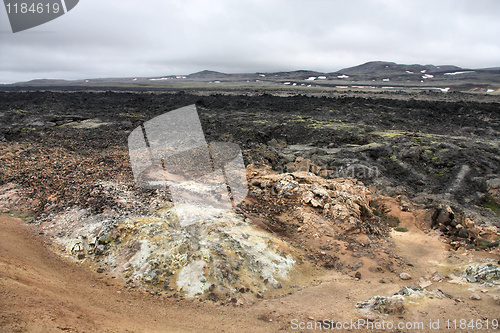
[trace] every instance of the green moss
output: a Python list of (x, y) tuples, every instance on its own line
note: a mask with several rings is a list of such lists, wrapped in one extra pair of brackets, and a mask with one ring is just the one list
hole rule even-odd
[(387, 216), (387, 222), (390, 227), (397, 227), (400, 223), (400, 222), (399, 218), (392, 216)]
[(131, 113), (120, 113), (119, 115), (124, 117), (137, 118), (141, 118), (145, 117), (144, 115)]
[(400, 221), (398, 217), (393, 217), (395, 216), (388, 215), (383, 212), (376, 210), (374, 210), (373, 213), (376, 216), (380, 217), (382, 221), (392, 228), (397, 227), (400, 223)]
[(406, 134), (405, 133), (401, 131), (391, 130), (387, 130), (389, 131), (378, 131), (371, 133), (380, 136), (384, 138), (391, 138), (399, 136)]
[(438, 179), (448, 174), (449, 174), (450, 171), (446, 168), (442, 168), (444, 169), (437, 169), (440, 171), (437, 171), (430, 173), (433, 177)]
[(397, 156), (393, 154), (393, 155), (390, 156), (390, 161), (402, 167), (405, 167), (405, 163), (403, 161), (399, 160)]
[(33, 220), (33, 216), (29, 213), (25, 212), (14, 211), (9, 212), (11, 213), (3, 214), (5, 215), (13, 217), (18, 218), (25, 222), (29, 222)]
[(95, 119), (88, 119), (81, 121), (71, 122), (60, 125), (60, 127), (64, 127), (68, 126), (80, 129), (89, 129), (96, 128), (103, 125), (107, 125), (108, 123), (101, 122)]
[(492, 242), (488, 240), (483, 238), (479, 238), (477, 241), (477, 246), (482, 249), (484, 250), (488, 249), (488, 248), (491, 243)]
[(328, 129), (343, 130), (355, 133), (355, 132), (359, 132), (360, 128), (359, 126), (347, 123), (343, 123), (338, 121), (321, 121), (311, 120), (306, 126), (315, 129)]
[(397, 227), (393, 229), (396, 231), (401, 232), (408, 232), (408, 229), (403, 227)]
[(485, 198), (485, 202), (483, 203), (483, 207), (491, 209), (496, 215), (500, 215), (500, 205), (491, 195), (487, 194)]
[(239, 126), (238, 129), (241, 131), (251, 133), (255, 130), (253, 129)]
[(425, 149), (422, 153), (422, 158), (425, 160), (431, 160), (433, 158), (433, 154), (432, 150), (428, 149)]
[(293, 122), (305, 122), (306, 120), (303, 116), (299, 115), (298, 116), (297, 114), (295, 119), (291, 119), (288, 121)]

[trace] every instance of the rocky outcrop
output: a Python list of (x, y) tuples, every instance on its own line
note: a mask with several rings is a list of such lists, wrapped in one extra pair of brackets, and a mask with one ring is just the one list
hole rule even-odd
[(489, 249), (497, 247), (500, 245), (499, 239), (500, 235), (496, 226), (490, 225), (481, 226), (472, 219), (465, 216), (465, 214), (456, 212), (450, 205), (441, 205), (437, 207), (432, 218), (433, 222), (432, 226), (447, 236), (448, 241), (454, 248), (463, 247), (467, 247), (469, 248), (476, 247), (480, 249)]
[(382, 235), (387, 230), (378, 217), (374, 216), (370, 206), (371, 192), (355, 179), (340, 178), (336, 179), (325, 179), (308, 172), (298, 172), (283, 174), (271, 173), (257, 177), (258, 172), (251, 170), (255, 169), (251, 165), (248, 169), (251, 174), (251, 193), (269, 202), (277, 202), (288, 207), (288, 213), (293, 214), (300, 223), (297, 231), (302, 232), (323, 234), (327, 233), (333, 236), (339, 234), (352, 234), (361, 233), (375, 235)]
[(465, 279), (469, 282), (490, 282), (500, 284), (500, 266), (490, 263), (482, 265), (473, 265), (468, 267), (465, 272)]
[[(258, 229), (243, 217), (230, 211), (221, 210), (213, 211), (203, 209), (204, 216), (200, 216), (200, 207), (185, 205), (173, 207), (169, 204), (154, 215), (119, 219), (102, 216), (91, 216), (85, 210), (75, 211), (63, 215), (45, 227), (45, 232), (53, 236), (60, 251), (65, 255), (98, 267), (112, 275), (125, 278), (129, 286), (153, 287), (167, 293), (225, 301), (229, 300), (239, 293), (259, 294), (264, 295), (271, 291), (288, 290), (292, 277), (298, 274), (300, 257), (298, 251), (282, 240), (264, 231)], [(199, 221), (188, 226), (181, 226), (178, 216), (180, 210), (184, 214), (192, 210)]]

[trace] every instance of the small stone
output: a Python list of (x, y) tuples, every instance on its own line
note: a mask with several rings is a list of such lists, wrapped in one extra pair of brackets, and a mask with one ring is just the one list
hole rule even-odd
[(278, 145), (278, 141), (275, 138), (271, 139), (269, 142), (268, 140), (268, 145), (273, 147), (277, 147)]
[(314, 321), (314, 317), (310, 316), (307, 318), (312, 321)]
[(463, 238), (468, 238), (469, 236), (469, 234), (467, 230), (462, 228), (463, 229), (460, 229), (458, 233), (458, 237)]
[(304, 203), (308, 203), (311, 202), (312, 199), (313, 201), (314, 195), (312, 192), (309, 191), (304, 194), (302, 199)]
[(418, 282), (419, 287), (422, 289), (423, 289), (433, 284), (432, 283), (432, 282), (423, 278), (420, 278)]
[(443, 280), (444, 278), (443, 276), (436, 271), (431, 277), (430, 280), (435, 282), (439, 282)]
[(470, 295), (470, 299), (473, 300), (480, 300), (482, 299), (481, 296), (475, 293), (473, 293)]
[(410, 274), (404, 272), (399, 275), (400, 279), (405, 280), (410, 280), (412, 278)]
[(317, 207), (321, 207), (322, 205), (321, 201), (313, 198), (313, 199), (310, 200), (310, 204), (314, 207), (316, 208)]
[(97, 273), (104, 273), (105, 271), (105, 269), (103, 268), (98, 268), (97, 271)]
[(104, 245), (101, 244), (99, 245), (94, 249), (94, 253), (97, 255), (99, 255), (103, 254), (105, 249)]
[(260, 299), (263, 299), (264, 297), (262, 293), (257, 293), (256, 297)]
[(320, 187), (315, 187), (310, 190), (315, 194), (321, 197), (328, 197), (328, 193), (324, 188)]
[(361, 279), (361, 274), (359, 271), (355, 273), (354, 277), (357, 279)]
[(85, 258), (85, 254), (84, 253), (80, 253), (77, 255), (77, 259), (80, 260), (84, 259)]

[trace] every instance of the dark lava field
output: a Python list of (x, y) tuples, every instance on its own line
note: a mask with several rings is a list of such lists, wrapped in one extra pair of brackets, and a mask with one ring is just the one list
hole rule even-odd
[[(500, 105), (493, 96), (482, 97), (474, 94), (425, 92), (414, 94), (407, 93), (335, 94), (316, 96), (257, 93), (227, 94), (200, 92), (64, 92), (0, 92), (0, 143), (3, 149), (0, 167), (0, 186), (15, 184), (23, 189), (17, 210), (27, 211), (36, 220), (42, 220), (73, 207), (89, 208), (94, 214), (122, 208), (118, 205), (116, 198), (95, 182), (126, 181), (133, 188), (133, 180), (127, 146), (128, 135), (145, 121), (180, 107), (196, 104), (207, 142), (220, 141), (236, 143), (242, 148), (245, 166), (252, 164), (258, 168), (270, 168), (279, 173), (306, 171), (325, 178), (356, 178), (375, 193), (395, 198), (405, 206), (416, 206), (435, 212), (431, 221), (425, 222), (426, 227), (439, 229), (455, 247), (495, 248), (499, 242), (493, 234), (488, 240), (481, 237), (459, 222), (468, 218), (480, 227), (500, 227), (499, 183), (500, 157)], [(438, 217), (447, 210), (459, 221), (449, 224)], [(153, 190), (134, 188), (144, 198), (156, 196)]]
[[(498, 206), (488, 188), (500, 171), (500, 104), (494, 101), (479, 102), (477, 96), (457, 93), (451, 96), (441, 93), (404, 94), (394, 99), (390, 94), (354, 95), (341, 94), (319, 97), (301, 95), (282, 97), (266, 94), (248, 96), (215, 94), (204, 96), (182, 92), (166, 93), (94, 92), (4, 92), (0, 93), (0, 141), (6, 143), (26, 143), (34, 146), (16, 154), (16, 158), (1, 165), (0, 184), (15, 182), (23, 184), (38, 201), (32, 210), (36, 215), (46, 212), (49, 193), (64, 192), (62, 201), (86, 202), (88, 193), (80, 187), (92, 179), (112, 179), (116, 177), (131, 177), (126, 147), (128, 134), (143, 122), (174, 109), (196, 103), (207, 141), (237, 142), (244, 152), (245, 164), (270, 165), (275, 171), (286, 172), (288, 164), (301, 157), (329, 172), (329, 177), (353, 176), (391, 196), (401, 195), (422, 204), (436, 205), (444, 201), (457, 205), (459, 209), (470, 210), (497, 222)], [(53, 148), (76, 153), (75, 159), (64, 163), (64, 158), (45, 170), (43, 161), (54, 156), (43, 156), (43, 152)]]

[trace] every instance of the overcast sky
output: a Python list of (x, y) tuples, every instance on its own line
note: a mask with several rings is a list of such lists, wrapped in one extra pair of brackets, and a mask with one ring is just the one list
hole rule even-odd
[(80, 0), (79, 4), (65, 15), (45, 24), (22, 32), (12, 33), (4, 6), (0, 10), (0, 83), (9, 83), (39, 78), (81, 79), (103, 77), (157, 76), (175, 74), (187, 74), (207, 69), (230, 73), (279, 71), (303, 69), (330, 72), (374, 60), (440, 65), (449, 64), (470, 68), (500, 67), (500, 0), (180, 0)]

